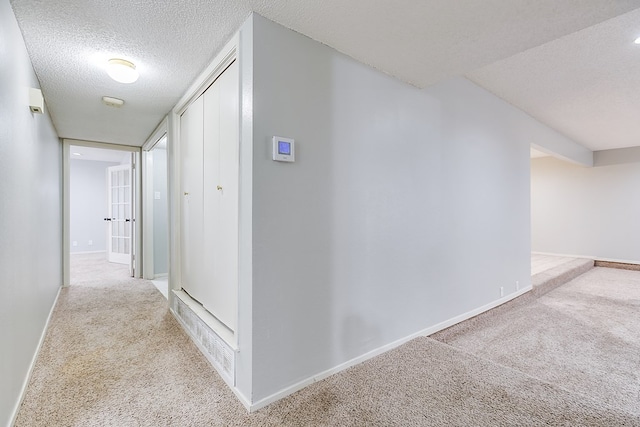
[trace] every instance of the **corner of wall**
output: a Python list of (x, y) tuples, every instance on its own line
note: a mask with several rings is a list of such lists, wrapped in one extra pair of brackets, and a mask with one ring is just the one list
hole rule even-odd
[(609, 166), (613, 165), (640, 162), (640, 147), (630, 147), (626, 148), (603, 150), (594, 152), (594, 167)]

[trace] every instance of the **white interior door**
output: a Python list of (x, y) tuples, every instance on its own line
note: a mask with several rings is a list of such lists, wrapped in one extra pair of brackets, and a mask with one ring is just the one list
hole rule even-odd
[(111, 262), (131, 265), (132, 245), (133, 241), (132, 236), (132, 181), (131, 166), (127, 164), (107, 168), (108, 204), (108, 217), (106, 218), (108, 225), (107, 235), (108, 249), (108, 261)]
[(205, 161), (204, 188), (205, 201), (204, 206), (204, 227), (207, 276), (211, 283), (202, 302), (205, 308), (213, 314), (231, 330), (236, 330), (238, 275), (238, 185), (239, 163), (239, 86), (237, 62), (233, 62), (205, 93), (204, 124), (204, 157)]
[(182, 115), (180, 128), (181, 136), (180, 145), (183, 201), (182, 205), (181, 244), (182, 288), (201, 304), (231, 331), (235, 331), (237, 319), (238, 259), (238, 189), (239, 157), (239, 79), (237, 62), (233, 62), (216, 80)]
[(180, 141), (182, 197), (181, 234), (181, 287), (194, 298), (201, 302), (206, 291), (205, 286), (206, 281), (203, 271), (203, 157), (203, 97), (201, 96), (191, 104), (181, 117), (180, 129), (181, 135)]

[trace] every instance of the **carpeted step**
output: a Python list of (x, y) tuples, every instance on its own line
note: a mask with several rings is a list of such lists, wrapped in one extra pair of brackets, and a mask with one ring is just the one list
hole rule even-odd
[(574, 259), (551, 269), (541, 272), (532, 276), (532, 285), (533, 289), (530, 293), (532, 297), (538, 297), (572, 280), (588, 271), (594, 267), (594, 260), (590, 259)]
[(487, 322), (491, 323), (494, 317), (499, 315), (516, 307), (527, 304), (534, 300), (585, 273), (594, 267), (594, 261), (591, 259), (572, 259), (572, 260), (532, 276), (532, 290), (501, 305), (431, 335), (431, 337), (439, 341), (447, 343), (459, 336), (465, 334), (469, 331), (480, 327)]

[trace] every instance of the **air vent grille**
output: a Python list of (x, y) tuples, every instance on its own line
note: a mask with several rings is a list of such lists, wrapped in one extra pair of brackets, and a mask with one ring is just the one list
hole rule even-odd
[(178, 297), (173, 298), (172, 308), (176, 316), (201, 351), (223, 378), (230, 386), (235, 386), (235, 353), (231, 347), (219, 336), (195, 313)]

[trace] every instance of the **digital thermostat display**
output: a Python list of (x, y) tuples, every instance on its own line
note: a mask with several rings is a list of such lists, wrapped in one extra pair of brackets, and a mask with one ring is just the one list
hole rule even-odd
[(291, 143), (283, 141), (278, 141), (278, 154), (290, 155), (291, 153)]
[(273, 138), (273, 161), (290, 162), (295, 162), (295, 143), (294, 139), (275, 136)]

